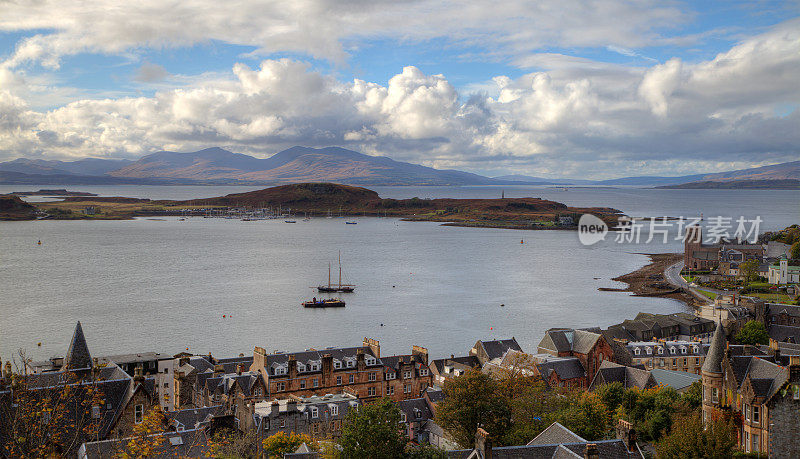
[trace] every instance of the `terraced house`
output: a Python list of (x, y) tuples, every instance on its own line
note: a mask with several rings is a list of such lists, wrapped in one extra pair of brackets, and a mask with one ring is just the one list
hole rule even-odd
[(265, 383), (267, 399), (292, 395), (303, 397), (343, 392), (347, 392), (367, 403), (382, 397), (388, 397), (395, 401), (419, 397), (432, 383), (432, 376), (428, 368), (428, 354), (425, 348), (413, 345), (411, 354), (381, 357), (379, 341), (365, 338), (361, 347), (329, 348), (321, 350), (310, 349), (302, 352), (267, 354), (263, 348), (256, 346), (250, 371), (258, 373)]
[(707, 350), (709, 345), (694, 341), (672, 341), (658, 340), (660, 341), (636, 342), (626, 343), (626, 348), (631, 357), (633, 365), (643, 365), (648, 369), (663, 369), (681, 371), (696, 374), (700, 374)]

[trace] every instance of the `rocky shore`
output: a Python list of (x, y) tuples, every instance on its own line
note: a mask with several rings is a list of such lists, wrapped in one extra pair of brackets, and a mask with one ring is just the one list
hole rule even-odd
[(682, 302), (689, 306), (694, 306), (698, 305), (695, 298), (681, 288), (677, 288), (669, 283), (664, 276), (664, 269), (682, 260), (683, 254), (677, 253), (666, 253), (652, 254), (642, 253), (649, 257), (651, 262), (647, 265), (632, 272), (612, 279), (612, 280), (626, 283), (629, 287), (622, 289), (601, 287), (597, 290), (616, 292), (631, 292), (636, 296), (671, 298)]

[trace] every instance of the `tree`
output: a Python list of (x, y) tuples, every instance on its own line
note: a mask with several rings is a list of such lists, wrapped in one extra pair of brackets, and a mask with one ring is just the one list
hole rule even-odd
[(509, 402), (511, 410), (511, 424), (502, 443), (513, 445), (525, 444), (558, 419), (559, 413), (570, 405), (571, 399), (556, 391), (549, 389), (542, 380), (538, 380), (522, 386)]
[(587, 392), (579, 395), (573, 404), (563, 411), (560, 415), (560, 423), (578, 435), (589, 440), (602, 440), (610, 430), (611, 424), (611, 415), (597, 394)]
[(506, 398), (510, 400), (538, 379), (535, 375), (535, 362), (532, 355), (517, 351), (509, 351), (503, 365), (493, 374), (500, 384), (500, 391)]
[(799, 259), (800, 259), (800, 241), (798, 241), (791, 245), (789, 253), (790, 258), (794, 260)]
[(712, 417), (704, 428), (699, 412), (695, 411), (691, 414), (681, 415), (675, 418), (671, 432), (663, 437), (657, 445), (657, 457), (670, 459), (689, 458), (727, 458), (732, 457), (735, 451), (736, 439), (736, 427), (730, 417)]
[(315, 441), (311, 439), (308, 435), (292, 433), (287, 435), (285, 432), (279, 432), (263, 440), (263, 453), (269, 457), (283, 458), (284, 455), (296, 451), (304, 442), (311, 450), (319, 450), (318, 446)]
[(379, 401), (363, 406), (358, 410), (350, 410), (344, 422), (340, 443), (343, 449), (341, 456), (344, 459), (368, 457), (378, 459), (391, 459), (403, 456), (407, 439), (405, 433), (401, 429), (400, 409), (389, 399), (385, 398)]
[(747, 344), (752, 345), (765, 344), (769, 344), (769, 335), (763, 323), (755, 320), (750, 320), (736, 333), (735, 338), (736, 342), (740, 344)]
[(750, 260), (742, 262), (739, 266), (739, 270), (740, 274), (744, 279), (746, 283), (749, 283), (757, 281), (759, 276), (758, 273), (759, 263), (755, 260)]
[(503, 438), (510, 425), (510, 418), (511, 410), (508, 400), (500, 394), (498, 382), (490, 376), (473, 369), (454, 379), (445, 381), (443, 389), (444, 399), (437, 409), (437, 423), (450, 433), (455, 441), (464, 447), (470, 447), (474, 442), (474, 438), (478, 427), (482, 427), (494, 438)]
[(610, 413), (612, 413), (616, 411), (622, 403), (625, 389), (621, 382), (613, 382), (600, 385), (593, 391), (600, 399)]
[(165, 431), (166, 419), (162, 411), (154, 408), (148, 411), (143, 418), (141, 423), (134, 426), (134, 434), (124, 447), (122, 451), (118, 452), (115, 456), (122, 459), (139, 458), (147, 458), (156, 455), (167, 443), (167, 439), (161, 434)]

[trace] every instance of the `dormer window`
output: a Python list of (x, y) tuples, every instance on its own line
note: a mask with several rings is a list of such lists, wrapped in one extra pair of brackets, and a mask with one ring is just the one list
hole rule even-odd
[(698, 354), (699, 354), (699, 348), (697, 346), (693, 346), (693, 353)]
[(393, 380), (397, 377), (396, 376), (395, 372), (391, 371), (385, 373), (385, 380)]
[(347, 360), (347, 362), (346, 366), (349, 368), (351, 368), (355, 366), (355, 364), (354, 360), (350, 359), (351, 360)]
[(338, 360), (334, 360), (334, 368), (337, 369), (341, 369), (342, 367), (342, 362)]
[(403, 423), (407, 422), (407, 418), (405, 413), (403, 412), (401, 412), (401, 422)]
[(647, 346), (646, 351), (647, 355), (652, 355), (652, 348), (648, 347)]
[(635, 348), (634, 351), (635, 355), (639, 356), (641, 352), (639, 348)]
[(365, 358), (365, 361), (366, 365), (370, 366), (375, 364), (376, 363), (376, 359), (372, 357), (369, 356)]
[(658, 354), (661, 355), (665, 354), (664, 353), (664, 349), (663, 348), (659, 348), (658, 350)]
[(687, 348), (685, 346), (681, 346), (681, 348), (680, 349), (682, 354), (686, 354), (687, 352)]
[(297, 368), (298, 372), (302, 372), (306, 371), (306, 365), (300, 362), (297, 362)]
[(670, 353), (671, 355), (675, 355), (676, 354), (676, 350), (675, 347), (670, 347)]
[(318, 409), (317, 407), (311, 407), (310, 411), (311, 413), (311, 418), (314, 419), (318, 418), (319, 414)]
[(287, 368), (283, 366), (279, 366), (274, 369), (275, 376), (276, 375), (285, 375), (287, 371)]
[(429, 370), (425, 368), (419, 370), (419, 375), (422, 376), (427, 376), (429, 372)]
[(332, 416), (338, 416), (339, 412), (339, 408), (338, 405), (331, 405), (330, 407), (330, 411)]

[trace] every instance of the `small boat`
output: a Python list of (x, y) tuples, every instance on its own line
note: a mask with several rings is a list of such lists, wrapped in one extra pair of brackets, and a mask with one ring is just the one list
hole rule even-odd
[(310, 301), (303, 302), (302, 305), (307, 308), (316, 308), (339, 307), (343, 307), (347, 304), (345, 302), (337, 298), (325, 299), (314, 299)]
[(296, 221), (294, 220), (285, 220), (285, 223), (296, 223)]
[(349, 225), (355, 225), (358, 223), (354, 221), (346, 221), (345, 223)]

